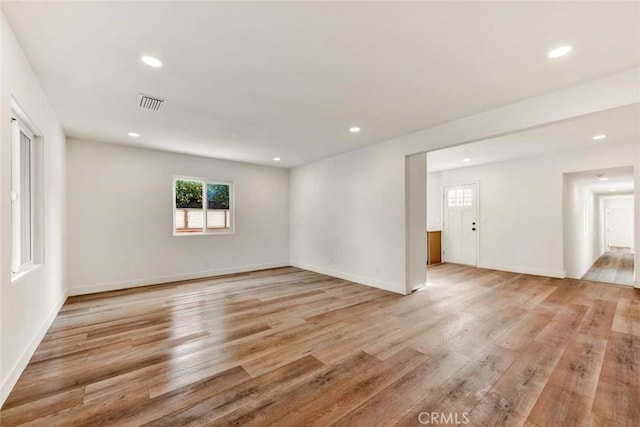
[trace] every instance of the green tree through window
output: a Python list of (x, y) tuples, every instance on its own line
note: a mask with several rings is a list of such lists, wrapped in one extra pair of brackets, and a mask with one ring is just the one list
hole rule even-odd
[(202, 208), (203, 183), (201, 182), (184, 180), (176, 180), (176, 207), (181, 209), (192, 208)]
[(223, 184), (207, 184), (207, 195), (208, 209), (229, 209), (229, 185)]

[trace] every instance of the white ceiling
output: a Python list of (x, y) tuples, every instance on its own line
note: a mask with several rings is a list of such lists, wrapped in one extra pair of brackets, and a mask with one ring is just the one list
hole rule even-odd
[[(634, 172), (633, 167), (622, 167), (616, 168), (588, 171), (566, 174), (579, 185), (597, 194), (611, 196), (615, 196), (619, 194), (627, 194), (634, 191)], [(599, 181), (599, 174), (607, 178), (607, 181)]]
[[(640, 104), (633, 104), (628, 106), (617, 108), (538, 128), (428, 153), (427, 157), (428, 171), (433, 172), (464, 167), (469, 167), (478, 165), (540, 155), (547, 153), (597, 146), (626, 143), (640, 143)], [(608, 135), (605, 139), (593, 141), (592, 137), (600, 134)], [(464, 158), (470, 158), (470, 162), (463, 162)]]
[[(291, 167), (381, 141), (509, 103), (639, 66), (640, 62), (640, 3), (634, 2), (274, 2), (2, 2), (3, 10), (37, 73), (68, 136), (272, 165), (271, 157), (282, 156), (281, 166)], [(141, 92), (168, 99), (165, 110), (156, 114), (136, 109), (137, 94)], [(569, 56), (550, 61), (545, 52), (560, 44), (573, 44), (575, 49)], [(158, 56), (166, 66), (154, 70), (139, 62), (142, 54)], [(353, 136), (347, 129), (356, 124), (363, 132)], [(128, 130), (143, 134), (138, 140), (127, 136)]]

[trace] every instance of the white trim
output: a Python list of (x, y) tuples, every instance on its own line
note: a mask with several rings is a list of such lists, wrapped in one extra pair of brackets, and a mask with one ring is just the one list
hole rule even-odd
[(32, 132), (34, 137), (42, 136), (42, 133), (36, 125), (25, 112), (13, 95), (11, 97), (11, 110), (13, 114), (17, 115), (24, 125)]
[(67, 294), (65, 293), (60, 301), (56, 304), (54, 308), (49, 314), (39, 329), (14, 365), (9, 371), (9, 374), (4, 381), (0, 388), (0, 406), (2, 406), (20, 377), (41, 342), (67, 299)]
[(32, 262), (30, 262), (28, 268), (23, 269), (23, 270), (13, 274), (10, 281), (12, 285), (19, 281), (24, 277), (37, 270), (44, 266), (42, 265), (44, 264), (36, 264)]
[[(175, 230), (174, 229), (173, 237), (196, 236), (220, 235), (230, 235), (235, 234), (235, 232), (226, 230), (224, 231), (218, 231), (196, 232), (175, 232)], [(175, 222), (175, 217), (174, 220)]]
[(566, 272), (559, 270), (550, 270), (519, 266), (508, 266), (489, 263), (483, 263), (478, 267), (481, 268), (502, 271), (516, 273), (525, 274), (548, 277), (555, 278), (566, 278)]
[[(36, 166), (35, 159), (35, 142), (34, 131), (29, 126), (30, 121), (18, 105), (16, 109), (11, 111), (11, 215), (12, 227), (11, 231), (12, 237), (11, 268), (12, 278), (32, 270), (34, 265), (35, 251), (34, 227), (35, 223), (35, 170)], [(28, 261), (21, 263), (22, 253), (22, 221), (24, 217), (22, 206), (21, 182), (23, 173), (22, 166), (22, 133), (28, 140), (29, 156), (28, 160), (29, 164), (29, 230), (30, 240), (29, 245), (31, 253)]]
[(291, 266), (334, 277), (360, 284), (388, 291), (403, 295), (408, 295), (404, 286), (367, 277), (352, 274), (326, 268), (310, 264), (292, 261), (290, 264)]
[(139, 287), (168, 283), (185, 280), (200, 279), (230, 274), (249, 272), (290, 266), (288, 262), (278, 262), (276, 263), (271, 263), (241, 266), (236, 267), (181, 274), (148, 278), (143, 278), (118, 282), (111, 282), (85, 286), (79, 286), (71, 287), (68, 292), (68, 296), (74, 296)]

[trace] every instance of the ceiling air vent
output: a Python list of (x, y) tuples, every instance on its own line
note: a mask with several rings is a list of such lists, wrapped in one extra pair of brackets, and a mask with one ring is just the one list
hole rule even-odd
[(163, 108), (166, 101), (160, 98), (155, 97), (143, 94), (139, 94), (138, 100), (139, 104), (139, 108), (154, 111), (159, 111)]

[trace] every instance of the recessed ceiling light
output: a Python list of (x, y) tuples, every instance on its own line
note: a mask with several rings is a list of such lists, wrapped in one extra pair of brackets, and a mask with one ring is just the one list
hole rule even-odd
[(136, 132), (128, 132), (128, 136), (138, 138), (136, 137), (140, 137), (140, 134)]
[(352, 133), (359, 133), (361, 131), (360, 127), (355, 126), (353, 127), (352, 127), (348, 130)]
[(277, 162), (281, 160), (281, 158), (279, 157), (273, 157), (273, 161), (276, 161)]
[(565, 46), (560, 46), (548, 52), (548, 57), (551, 58), (557, 58), (565, 55), (571, 52), (573, 48), (572, 46), (568, 45), (563, 45)]
[(145, 64), (155, 68), (158, 68), (162, 66), (162, 62), (158, 59), (152, 56), (142, 56), (141, 59)]
[(608, 181), (608, 178), (606, 177), (599, 177), (599, 181)]
[(592, 137), (593, 140), (599, 140), (604, 139), (608, 136), (605, 134), (599, 134)]
[(463, 162), (469, 162), (472, 160), (469, 158), (465, 158), (464, 157)]
[(607, 191), (611, 192), (615, 192), (617, 190), (613, 189), (610, 189)]

